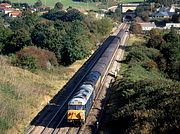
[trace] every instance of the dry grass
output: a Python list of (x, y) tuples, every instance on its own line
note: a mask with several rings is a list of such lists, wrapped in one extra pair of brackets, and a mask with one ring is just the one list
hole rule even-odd
[(55, 68), (51, 70), (46, 71), (44, 70), (40, 70), (35, 73), (16, 67), (10, 65), (8, 58), (0, 56), (0, 112), (0, 125), (0, 133), (23, 133), (24, 129), (32, 119), (48, 102), (66, 83), (81, 66), (85, 61), (85, 60), (75, 62), (74, 64), (68, 67), (63, 67), (63, 66)]
[(130, 34), (130, 36), (127, 42), (128, 45), (133, 45), (131, 44), (137, 43), (141, 44), (145, 42), (146, 41), (144, 37), (141, 35)]

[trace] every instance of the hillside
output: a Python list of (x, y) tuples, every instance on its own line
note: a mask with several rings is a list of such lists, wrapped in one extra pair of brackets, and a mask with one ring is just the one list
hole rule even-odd
[(84, 62), (85, 60), (78, 61), (68, 67), (61, 66), (47, 71), (42, 70), (38, 70), (34, 73), (17, 67), (15, 67), (9, 64), (9, 58), (4, 56), (0, 56), (0, 112), (0, 133), (22, 133), (26, 126), (32, 119), (48, 102), (65, 84), (72, 76)]

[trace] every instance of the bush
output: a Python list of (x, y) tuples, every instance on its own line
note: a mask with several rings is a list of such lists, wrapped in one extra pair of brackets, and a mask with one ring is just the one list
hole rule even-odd
[(58, 65), (57, 60), (54, 53), (51, 52), (47, 50), (45, 50), (31, 46), (32, 47), (27, 47), (23, 49), (16, 53), (17, 61), (17, 65), (19, 65), (23, 67), (27, 67), (29, 69), (33, 70), (37, 68), (48, 68), (52, 65), (54, 66)]
[(130, 27), (130, 31), (132, 31), (132, 33), (137, 34), (141, 34), (142, 33), (142, 29), (141, 25), (137, 23), (133, 23)]
[(146, 62), (143, 64), (143, 67), (148, 70), (155, 69), (159, 68), (158, 67), (157, 63), (155, 61), (151, 60)]
[(29, 55), (20, 55), (22, 56), (18, 56), (18, 58), (16, 62), (16, 66), (17, 65), (22, 67), (33, 71), (37, 69), (36, 60), (33, 56)]
[(129, 63), (136, 62), (140, 62), (147, 61), (151, 59), (155, 60), (160, 54), (159, 50), (158, 50), (151, 48), (147, 48), (146, 46), (142, 45), (132, 45), (134, 46), (130, 47), (128, 51), (129, 51), (129, 52), (126, 58), (126, 62), (131, 62)]

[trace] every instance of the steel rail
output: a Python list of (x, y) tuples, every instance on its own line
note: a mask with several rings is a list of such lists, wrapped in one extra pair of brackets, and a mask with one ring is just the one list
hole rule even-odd
[[(108, 66), (104, 74), (103, 81), (102, 79), (103, 82), (101, 87), (103, 87), (105, 82), (105, 78), (107, 77), (108, 71), (114, 59), (118, 49), (120, 45), (120, 42), (119, 45), (117, 45), (116, 49), (111, 59), (111, 61), (110, 61)], [(95, 99), (96, 100), (100, 93), (102, 89), (100, 87), (100, 89)], [(79, 132), (81, 128), (81, 127), (77, 128), (76, 127), (77, 133), (79, 133)], [(55, 134), (59, 132), (55, 129), (54, 128), (53, 134)], [(125, 29), (126, 25), (125, 23), (124, 25), (121, 26), (123, 26), (122, 29)], [(69, 133), (69, 131), (73, 129), (74, 128), (68, 128), (70, 129), (66, 132)], [(57, 124), (57, 129), (59, 125), (60, 127), (60, 123), (62, 122), (59, 122), (58, 126)], [(65, 118), (66, 113), (64, 116)]]

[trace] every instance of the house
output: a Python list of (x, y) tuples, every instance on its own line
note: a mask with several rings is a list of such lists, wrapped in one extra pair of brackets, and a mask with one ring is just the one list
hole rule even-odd
[(0, 11), (2, 11), (2, 13), (7, 14), (14, 11), (16, 9), (10, 8), (4, 8)]
[(105, 14), (103, 13), (96, 13), (96, 16), (94, 16), (98, 19), (103, 19), (101, 18), (105, 17)]
[(13, 6), (7, 3), (0, 3), (0, 7), (11, 8)]
[(166, 23), (166, 27), (165, 25), (164, 29), (171, 29), (169, 28), (174, 27), (180, 29), (180, 23)]
[(50, 7), (48, 6), (40, 6), (36, 8), (38, 12), (39, 10), (41, 12), (42, 11), (46, 11), (50, 10)]
[(80, 12), (86, 15), (88, 15), (88, 11), (83, 9), (78, 9)]
[(154, 13), (152, 13), (151, 17), (154, 18), (171, 18), (175, 13), (175, 7), (173, 6), (169, 8), (163, 7), (156, 9), (156, 12)]
[(14, 17), (12, 18), (18, 17), (22, 15), (22, 12), (18, 10), (14, 10), (14, 11), (8, 13), (9, 18), (10, 17)]
[(145, 22), (141, 23), (137, 23), (141, 25), (142, 29), (142, 31), (150, 31), (152, 29), (156, 28), (156, 26), (154, 22)]

